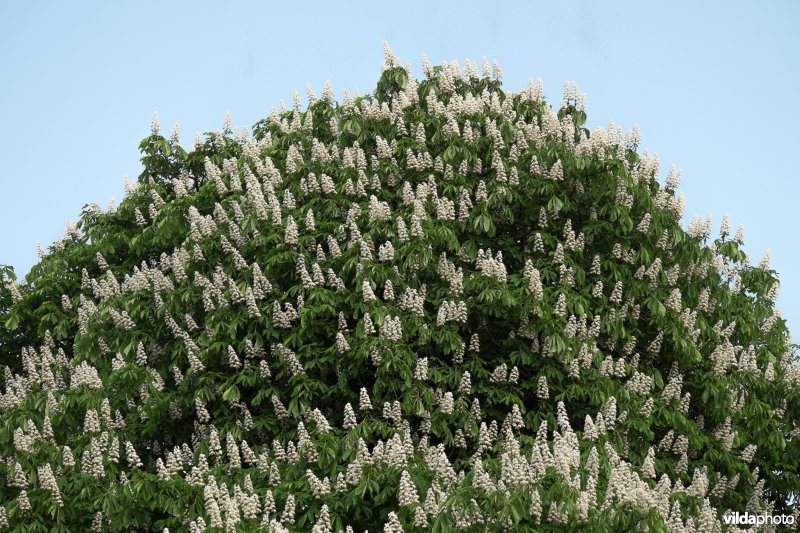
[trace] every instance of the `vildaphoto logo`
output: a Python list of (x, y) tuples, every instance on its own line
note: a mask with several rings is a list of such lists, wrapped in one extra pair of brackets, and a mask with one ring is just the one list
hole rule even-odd
[(726, 525), (793, 525), (795, 522), (795, 517), (792, 515), (776, 514), (752, 514), (748, 512), (742, 513), (737, 512), (723, 515), (723, 520)]

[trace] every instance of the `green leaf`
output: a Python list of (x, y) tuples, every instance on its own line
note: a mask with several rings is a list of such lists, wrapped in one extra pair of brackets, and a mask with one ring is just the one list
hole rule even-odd
[(222, 399), (226, 401), (238, 401), (240, 397), (240, 391), (236, 385), (232, 385), (223, 392)]

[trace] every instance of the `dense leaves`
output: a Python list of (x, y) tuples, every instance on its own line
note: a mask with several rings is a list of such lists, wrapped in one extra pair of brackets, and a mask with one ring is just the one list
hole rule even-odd
[(183, 149), (177, 131), (163, 138), (157, 122), (140, 146), (144, 171), (119, 207), (105, 211), (91, 204), (20, 284), (9, 267), (0, 267), (0, 355), (6, 374), (0, 405), (0, 525), (27, 531), (124, 530), (382, 530), (721, 531), (724, 511), (796, 513), (799, 478), (800, 371), (785, 322), (773, 306), (779, 281), (766, 256), (758, 266), (749, 264), (740, 231), (733, 237), (725, 219), (719, 239), (710, 238), (710, 222), (697, 219), (684, 231), (677, 170), (658, 183), (658, 158), (638, 151), (638, 131), (587, 130), (583, 96), (569, 84), (559, 111), (546, 104), (539, 84), (517, 93), (503, 92), (499, 68), (424, 64), (425, 78), (417, 81), (389, 51), (374, 94), (335, 101), (328, 86), (302, 110), (299, 101), (238, 133), (227, 123)]

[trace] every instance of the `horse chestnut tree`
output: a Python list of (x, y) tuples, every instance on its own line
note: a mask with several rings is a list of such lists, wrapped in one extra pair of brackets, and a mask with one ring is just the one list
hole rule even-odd
[(140, 147), (145, 170), (116, 209), (89, 205), (21, 283), (4, 267), (0, 295), (0, 355), (5, 370), (0, 401), (0, 526), (22, 531), (406, 531), (583, 530), (724, 531), (726, 512), (797, 514), (800, 458), (800, 370), (785, 322), (774, 306), (779, 281), (767, 258), (752, 266), (726, 219), (713, 241), (709, 221), (696, 219), (684, 230), (676, 169), (660, 184), (658, 158), (638, 150), (638, 130), (587, 129), (584, 96), (569, 83), (557, 111), (544, 100), (540, 83), (516, 93), (503, 91), (499, 66), (449, 63), (433, 67), (423, 57), (424, 77), (416, 79), (388, 49), (375, 92), (335, 100), (330, 86), (256, 123), (251, 130), (233, 131), (229, 122), (183, 149), (177, 131), (162, 137), (157, 119)]

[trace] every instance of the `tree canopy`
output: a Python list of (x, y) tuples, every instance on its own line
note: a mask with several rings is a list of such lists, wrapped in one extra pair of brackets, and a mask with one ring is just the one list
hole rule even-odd
[(725, 218), (718, 238), (711, 239), (711, 220), (696, 219), (683, 230), (683, 198), (675, 195), (681, 175), (674, 167), (660, 184), (658, 156), (639, 151), (639, 130), (586, 129), (585, 97), (570, 83), (558, 110), (545, 101), (540, 82), (514, 93), (503, 90), (499, 66), (423, 62), (424, 76), (417, 80), (389, 49), (374, 93), (335, 100), (331, 87), (273, 112), (248, 130), (233, 131), (230, 121), (183, 149), (178, 128), (165, 138), (155, 116), (151, 133), (140, 145), (144, 171), (117, 208), (89, 205), (22, 281), (8, 268), (0, 269), (0, 362), (5, 366), (0, 405), (0, 526), (21, 531), (224, 531), (484, 531), (722, 531), (725, 511), (797, 514), (800, 464), (800, 369), (786, 324), (775, 307), (779, 279), (767, 256), (754, 266)]

